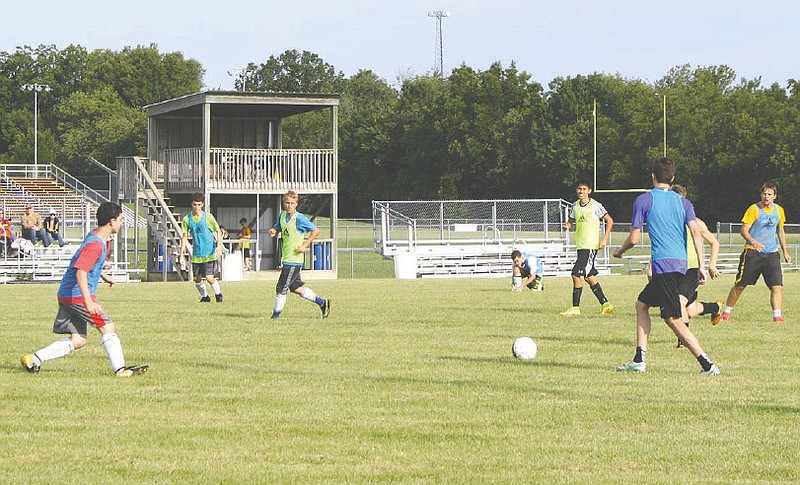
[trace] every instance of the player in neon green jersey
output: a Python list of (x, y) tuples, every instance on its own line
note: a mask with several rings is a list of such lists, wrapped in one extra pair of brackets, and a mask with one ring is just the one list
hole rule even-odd
[(276, 295), (272, 318), (277, 320), (283, 310), (289, 291), (317, 304), (322, 312), (322, 318), (327, 318), (330, 312), (331, 303), (330, 299), (324, 299), (316, 295), (314, 291), (306, 287), (300, 276), (300, 272), (304, 263), (305, 253), (319, 234), (319, 230), (313, 222), (305, 215), (296, 211), (300, 195), (293, 191), (288, 191), (283, 198), (284, 209), (279, 216), (278, 221), (269, 231), (270, 238), (280, 233), (282, 237), (282, 264), (281, 273), (276, 286)]
[(218, 261), (222, 253), (222, 232), (218, 223), (212, 214), (203, 210), (205, 196), (201, 193), (195, 193), (192, 197), (192, 211), (182, 219), (182, 236), (180, 250), (180, 259), (184, 261), (189, 234), (193, 236), (191, 261), (195, 285), (201, 297), (200, 302), (211, 302), (210, 297), (207, 292), (205, 282), (209, 283), (215, 295), (216, 302), (223, 303), (223, 297), (220, 285), (215, 276), (218, 272)]
[[(571, 209), (568, 220), (564, 227), (569, 231), (574, 224), (576, 229), (576, 239), (577, 259), (572, 270), (573, 289), (572, 296), (572, 306), (560, 315), (569, 317), (580, 315), (580, 302), (584, 280), (588, 283), (590, 288), (602, 306), (601, 314), (609, 314), (613, 312), (613, 307), (606, 297), (596, 277), (598, 272), (595, 266), (597, 251), (607, 245), (614, 222), (602, 204), (591, 198), (592, 189), (588, 183), (583, 181), (578, 183), (576, 190), (578, 198)], [(601, 239), (600, 235), (601, 221), (605, 222), (605, 230)]]

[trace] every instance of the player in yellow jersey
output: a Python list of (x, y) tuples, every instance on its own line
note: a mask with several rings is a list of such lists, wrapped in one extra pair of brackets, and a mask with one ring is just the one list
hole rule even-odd
[[(572, 306), (560, 315), (568, 317), (581, 315), (580, 304), (584, 280), (588, 283), (590, 288), (602, 306), (601, 314), (609, 314), (613, 312), (613, 307), (606, 297), (596, 277), (598, 272), (595, 266), (595, 261), (598, 250), (606, 247), (614, 222), (602, 204), (591, 198), (592, 189), (588, 182), (580, 181), (576, 188), (578, 200), (574, 203), (564, 228), (570, 230), (574, 224), (576, 229), (575, 237), (577, 253), (577, 259), (572, 269), (573, 290), (572, 295)], [(605, 228), (602, 239), (600, 235), (601, 221), (605, 223)]]

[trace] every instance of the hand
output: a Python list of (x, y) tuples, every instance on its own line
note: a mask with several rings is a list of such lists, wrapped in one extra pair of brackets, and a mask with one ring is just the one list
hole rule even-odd
[(91, 301), (91, 300), (85, 305), (87, 310), (90, 314), (100, 314), (102, 310), (101, 306), (95, 301)]
[(784, 258), (785, 262), (790, 263), (792, 262), (792, 258), (790, 254), (788, 252), (784, 251)]
[(716, 279), (720, 274), (720, 273), (716, 267), (716, 266), (713, 266), (713, 265), (709, 267), (709, 275), (711, 278), (712, 279)]
[(305, 245), (302, 244), (296, 248), (297, 252), (302, 253), (306, 252), (307, 248)]
[(765, 247), (763, 244), (757, 241), (754, 241), (753, 246), (758, 252), (763, 252), (763, 251)]
[(522, 286), (520, 286), (512, 285), (511, 291), (514, 292), (522, 292)]
[(707, 275), (705, 269), (701, 267), (702, 268), (698, 268), (698, 284), (701, 285), (705, 284), (707, 280)]

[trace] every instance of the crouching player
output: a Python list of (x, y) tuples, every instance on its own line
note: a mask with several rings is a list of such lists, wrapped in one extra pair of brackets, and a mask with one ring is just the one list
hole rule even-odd
[(121, 343), (116, 333), (115, 325), (105, 313), (96, 298), (96, 291), (101, 278), (113, 286), (113, 279), (101, 273), (106, 262), (107, 248), (106, 241), (120, 230), (123, 219), (120, 206), (114, 203), (107, 202), (100, 205), (96, 213), (98, 228), (88, 234), (72, 259), (68, 268), (63, 277), (57, 294), (59, 305), (59, 309), (53, 325), (53, 333), (69, 335), (32, 354), (24, 354), (21, 358), (21, 364), (29, 372), (38, 373), (42, 363), (64, 356), (85, 346), (87, 342), (87, 329), (89, 324), (94, 325), (102, 335), (102, 344), (110, 362), (113, 371), (117, 377), (129, 377), (146, 372), (149, 366), (126, 366)]
[(536, 256), (529, 254), (523, 254), (518, 250), (514, 250), (511, 255), (513, 262), (512, 291), (519, 292), (525, 287), (535, 291), (543, 291), (544, 287), (542, 279), (543, 265), (541, 261)]

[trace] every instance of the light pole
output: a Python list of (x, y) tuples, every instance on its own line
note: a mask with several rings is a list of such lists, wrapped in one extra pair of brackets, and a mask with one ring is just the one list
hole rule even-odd
[(428, 17), (437, 19), (436, 28), (436, 35), (437, 39), (435, 67), (433, 69), (438, 70), (438, 75), (443, 77), (443, 50), (442, 27), (442, 19), (450, 16), (450, 12), (441, 10), (432, 10), (427, 13)]
[(45, 84), (34, 83), (32, 84), (26, 84), (20, 87), (23, 91), (34, 91), (34, 164), (38, 167), (38, 93), (43, 91), (47, 92), (51, 90), (50, 86)]

